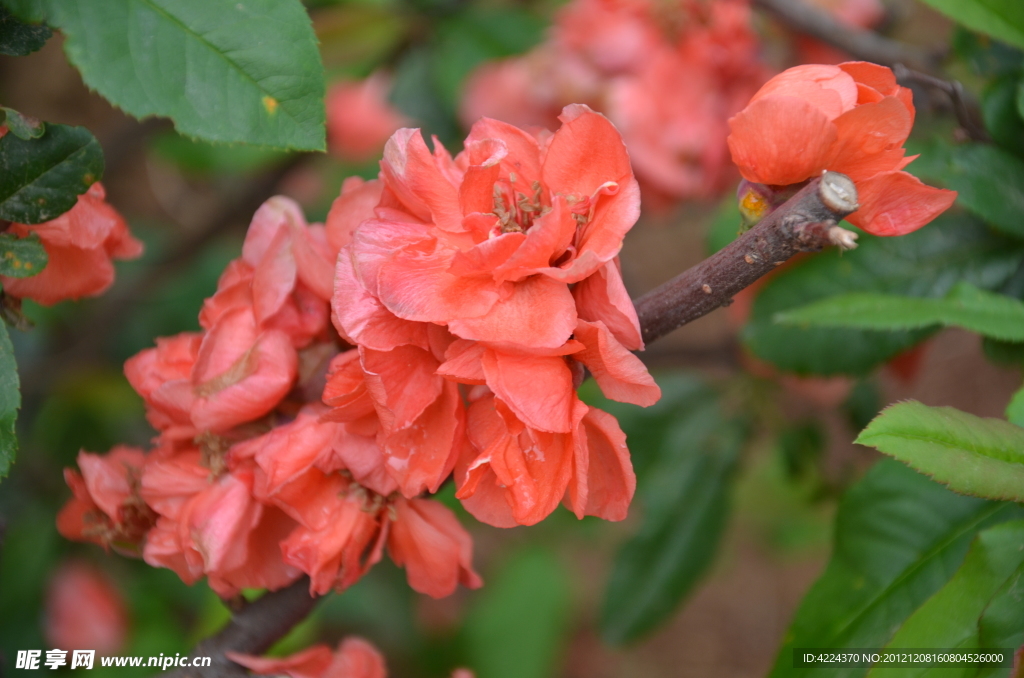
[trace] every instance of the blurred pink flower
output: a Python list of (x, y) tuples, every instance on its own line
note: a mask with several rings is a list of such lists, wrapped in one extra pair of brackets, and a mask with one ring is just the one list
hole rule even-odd
[(61, 565), (51, 577), (47, 588), (45, 614), (44, 634), (49, 647), (71, 650), (94, 650), (101, 655), (117, 654), (125, 645), (128, 626), (128, 616), (121, 594), (106, 575), (95, 567), (81, 560), (71, 560)]
[(408, 124), (408, 120), (393, 108), (387, 99), (391, 81), (385, 73), (378, 72), (362, 81), (345, 81), (336, 83), (329, 89), (326, 99), (328, 145), (331, 152), (349, 161), (362, 162), (372, 159), (378, 153), (392, 133)]

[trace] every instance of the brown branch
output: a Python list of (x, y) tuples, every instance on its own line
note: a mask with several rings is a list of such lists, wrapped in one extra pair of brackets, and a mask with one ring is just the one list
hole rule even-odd
[(916, 84), (943, 92), (948, 97), (954, 114), (960, 126), (971, 140), (986, 142), (991, 140), (985, 128), (981, 111), (978, 103), (970, 93), (966, 91), (959, 81), (947, 80), (925, 73), (913, 70), (902, 64), (896, 64), (893, 68), (894, 73), (900, 83), (908, 86)]
[(840, 23), (829, 11), (810, 5), (803, 0), (754, 0), (754, 4), (774, 15), (790, 27), (842, 50), (855, 58), (892, 67), (898, 64), (906, 64), (918, 70), (931, 73), (937, 73), (940, 52), (930, 53), (926, 50), (884, 37), (872, 31)]
[(733, 296), (799, 252), (820, 250), (829, 245), (851, 248), (856, 235), (837, 226), (838, 222), (857, 208), (857, 193), (853, 183), (844, 175), (828, 171), (823, 177), (813, 180), (793, 197), (732, 243), (707, 259), (639, 298), (635, 303), (645, 344), (653, 341), (679, 327), (731, 302)]
[(160, 674), (170, 678), (243, 678), (249, 674), (244, 668), (232, 662), (224, 654), (228, 651), (260, 655), (310, 614), (319, 599), (311, 597), (308, 592), (310, 582), (308, 577), (304, 576), (297, 581), (283, 589), (265, 595), (236, 612), (229, 623), (216, 634), (200, 642), (192, 652), (191, 657), (211, 657), (211, 666), (180, 668), (168, 674)]

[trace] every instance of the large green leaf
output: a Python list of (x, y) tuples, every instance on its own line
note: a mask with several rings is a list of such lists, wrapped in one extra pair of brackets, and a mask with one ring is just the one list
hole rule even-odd
[(41, 48), (53, 33), (47, 26), (24, 24), (12, 15), (4, 6), (0, 4), (0, 54), (11, 56), (25, 56)]
[(46, 251), (43, 247), (38, 235), (34, 233), (24, 238), (19, 238), (9, 233), (1, 233), (0, 238), (0, 275), (17, 278), (30, 277), (37, 274), (43, 270), (48, 262), (48, 256)]
[(754, 303), (750, 320), (744, 330), (743, 339), (756, 355), (784, 370), (801, 373), (862, 375), (929, 335), (929, 330), (884, 332), (865, 330), (784, 326), (774, 323), (775, 314), (835, 295), (856, 292), (870, 292), (923, 297), (942, 297), (961, 279), (983, 289), (996, 289), (1013, 275), (1024, 259), (1024, 245), (996, 235), (978, 221), (962, 214), (951, 214), (940, 218), (916, 232), (899, 238), (862, 237), (862, 245), (852, 252), (829, 251), (797, 264), (773, 277), (763, 288)]
[[(703, 400), (678, 409), (660, 422), (648, 420), (647, 425), (660, 433), (654, 444), (658, 450), (658, 458), (643, 472), (639, 494), (644, 514), (639, 532), (621, 547), (616, 558), (606, 593), (601, 618), (601, 628), (606, 641), (617, 644), (634, 640), (664, 622), (677, 608), (712, 561), (727, 519), (734, 472), (745, 435), (744, 427), (723, 418), (713, 393), (707, 393)], [(630, 438), (631, 449), (637, 447), (634, 438)]]
[[(890, 649), (916, 648), (975, 649), (980, 646), (979, 620), (988, 604), (1002, 587), (1007, 584), (1024, 561), (1024, 521), (1013, 521), (987, 529), (977, 535), (961, 566), (946, 585), (920, 607), (903, 624), (886, 647)], [(974, 667), (943, 668), (883, 666), (879, 665), (869, 673), (869, 678), (915, 678), (949, 676), (957, 673), (956, 668), (960, 668), (960, 675), (972, 675), (978, 670)]]
[(1020, 47), (1024, 47), (1024, 5), (1018, 0), (922, 0), (927, 4), (967, 27)]
[(1024, 342), (1024, 302), (1010, 297), (981, 290), (967, 283), (959, 283), (942, 299), (899, 296), (875, 293), (854, 293), (832, 297), (802, 307), (777, 314), (776, 321), (784, 324), (807, 326), (842, 327), (879, 330), (904, 330), (940, 326), (956, 326), (1003, 341)]
[(23, 224), (35, 224), (51, 220), (69, 210), (76, 204), (78, 196), (102, 176), (104, 165), (102, 150), (92, 134), (86, 128), (49, 124), (39, 139), (23, 139), (13, 134), (5, 135), (0, 141), (0, 218)]
[(901, 623), (943, 585), (962, 562), (975, 533), (989, 526), (1024, 516), (1021, 507), (957, 495), (894, 460), (884, 460), (876, 464), (841, 500), (837, 515), (834, 552), (825, 572), (803, 599), (771, 674), (773, 678), (815, 676), (834, 678), (853, 678), (865, 675), (867, 668), (794, 667), (793, 653), (796, 648), (867, 648), (884, 646)]
[(6, 477), (17, 451), (18, 443), (15, 431), (17, 412), (21, 404), (19, 379), (11, 342), (5, 322), (0, 321), (0, 478)]
[(246, 143), (302, 150), (324, 150), (324, 74), (310, 20), (300, 0), (91, 0), (82, 3), (63, 0), (17, 0), (12, 7), (26, 15), (40, 10), (48, 24), (63, 31), (68, 59), (81, 71), (84, 82), (124, 111), (139, 118), (155, 115), (171, 118), (180, 133), (213, 141)]
[(995, 145), (979, 143), (970, 143), (954, 146), (936, 142), (921, 149), (921, 157), (912, 164), (911, 171), (924, 180), (942, 184), (958, 192), (957, 202), (1005, 233), (1024, 239), (1024, 220), (1020, 216), (1024, 211), (1024, 160)]
[(569, 581), (565, 571), (550, 553), (537, 550), (529, 550), (507, 560), (496, 573), (488, 577), (487, 585), (476, 597), (466, 619), (465, 638), (471, 668), (478, 676), (490, 678), (550, 678), (558, 674), (557, 665), (567, 640), (569, 613)]
[(905, 463), (959, 493), (994, 499), (1010, 499), (1024, 502), (1024, 429), (1002, 420), (980, 417), (948, 407), (931, 407), (912, 401), (895, 404), (885, 409), (857, 438), (856, 443), (873, 447)]

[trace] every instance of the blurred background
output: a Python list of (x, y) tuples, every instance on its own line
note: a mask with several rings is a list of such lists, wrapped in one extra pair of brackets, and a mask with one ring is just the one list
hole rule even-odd
[[(754, 356), (746, 346), (759, 330), (748, 317), (755, 292), (651, 345), (643, 356), (667, 394), (664, 402), (646, 412), (609, 403), (628, 433), (641, 486), (630, 518), (621, 524), (576, 519), (562, 510), (537, 527), (498, 530), (459, 515), (474, 537), (476, 562), (487, 586), (438, 601), (412, 592), (397, 568), (385, 561), (349, 591), (329, 597), (274, 650), (280, 654), (355, 633), (373, 641), (385, 653), (392, 675), (413, 678), (448, 675), (453, 666), (472, 666), (480, 678), (741, 677), (766, 675), (800, 598), (827, 562), (836, 496), (874, 461), (874, 452), (850, 442), (883, 405), (907, 398), (999, 417), (1020, 375), (992, 364), (975, 335), (953, 330), (910, 341), (881, 367), (857, 367), (862, 376), (797, 376)], [(150, 655), (183, 653), (224, 623), (230, 613), (203, 582), (187, 588), (172, 572), (60, 538), (54, 527), (55, 514), (70, 495), (61, 477), (80, 449), (103, 453), (118, 442), (145, 446), (153, 433), (144, 419), (143, 404), (122, 375), (122, 362), (160, 337), (198, 328), (197, 312), (228, 261), (238, 255), (249, 218), (264, 198), (283, 193), (301, 202), (311, 222), (323, 219), (345, 176), (374, 177), (383, 141), (397, 125), (419, 126), (457, 153), (474, 109), (468, 84), (492, 61), (526, 55), (538, 64), (561, 6), (557, 1), (359, 0), (308, 3), (332, 89), (328, 103), (330, 154), (291, 154), (251, 147), (214, 146), (178, 136), (167, 121), (130, 119), (87, 89), (63, 55), (60, 35), (26, 58), (0, 57), (0, 102), (41, 119), (89, 127), (104, 147), (108, 198), (147, 246), (144, 258), (118, 265), (116, 285), (103, 297), (45, 308), (25, 302), (34, 330), (12, 333), (23, 385), (19, 460), (0, 489), (0, 672), (12, 675), (14, 650), (58, 647), (87, 626), (92, 645), (108, 654)], [(734, 191), (739, 176), (723, 161), (705, 185), (672, 191), (654, 177), (644, 182), (644, 215), (627, 238), (621, 259), (624, 279), (634, 298), (680, 272), (734, 237), (739, 221)], [(838, 17), (946, 56), (949, 71), (977, 93), (998, 80), (1000, 59), (1021, 61), (975, 39), (914, 0), (885, 0), (884, 4), (818, 0)], [(746, 99), (768, 75), (806, 59), (837, 57), (757, 8), (748, 16), (756, 72), (744, 74)], [(915, 143), (957, 134), (948, 106), (914, 90), (919, 112)], [(672, 564), (667, 587), (616, 584), (612, 569), (649, 556)], [(662, 28), (695, 20), (689, 8), (714, 2), (661, 4)], [(773, 288), (777, 296), (800, 285), (828, 285), (828, 272), (821, 277)], [(630, 601), (644, 606), (647, 627), (629, 618)], [(593, 107), (617, 105), (613, 97), (588, 91)], [(850, 347), (839, 341), (818, 349), (842, 354)], [(642, 116), (629, 122), (641, 135), (649, 123)], [(876, 267), (908, 265), (894, 254)], [(125, 678), (148, 670), (105, 669)], [(861, 260), (846, 254), (838, 265), (857, 267)], [(711, 451), (695, 462), (691, 450)]]

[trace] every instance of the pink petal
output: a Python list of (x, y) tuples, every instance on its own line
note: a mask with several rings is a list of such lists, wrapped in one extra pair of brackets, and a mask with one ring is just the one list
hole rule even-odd
[(660, 399), (661, 391), (641, 361), (618, 342), (601, 321), (593, 323), (581, 320), (578, 324), (574, 336), (586, 346), (585, 350), (574, 354), (574, 358), (587, 365), (605, 395), (614, 400), (636, 404), (645, 407), (652, 405)]

